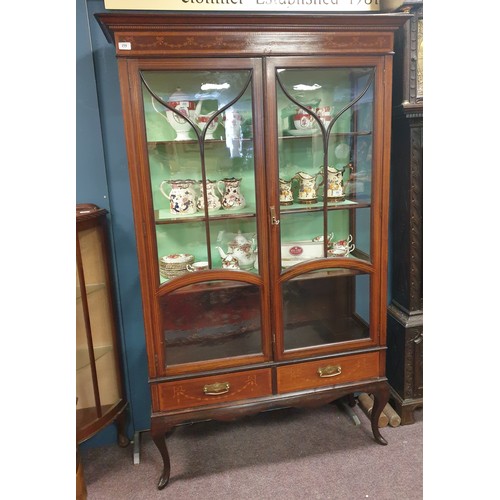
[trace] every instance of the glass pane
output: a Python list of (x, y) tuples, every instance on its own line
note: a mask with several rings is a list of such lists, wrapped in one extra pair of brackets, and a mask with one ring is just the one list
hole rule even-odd
[(205, 283), (186, 286), (162, 297), (160, 301), (162, 312), (165, 344), (166, 364), (171, 365), (245, 355), (262, 353), (260, 301), (260, 290), (257, 286), (235, 281), (214, 281)]
[(369, 275), (357, 271), (339, 268), (312, 272), (300, 276), (283, 283), (284, 342), (285, 350), (317, 346), (360, 339), (369, 338), (369, 299), (370, 279)]
[(357, 209), (354, 214), (355, 218), (351, 227), (354, 226), (354, 230), (351, 235), (354, 237), (352, 245), (355, 245), (355, 249), (352, 254), (355, 257), (368, 259), (370, 255), (370, 234), (371, 212), (370, 208), (364, 208), (362, 209)]
[[(333, 256), (348, 257), (356, 247), (356, 238), (368, 241), (370, 224), (355, 224), (361, 216), (357, 212), (364, 209), (363, 221), (369, 220), (371, 196), (373, 108), (373, 68), (309, 68), (305, 69), (277, 69), (279, 181), (279, 193), (281, 218), (282, 262), (283, 267), (314, 258)], [(364, 254), (352, 255), (361, 258), (369, 258), (369, 245), (364, 246), (368, 249)], [(325, 237), (329, 243), (324, 245)]]
[[(113, 321), (106, 279), (104, 249), (101, 242), (100, 232), (95, 228), (78, 232), (85, 283), (83, 288), (77, 272), (76, 309), (76, 380), (77, 410), (85, 410), (85, 421), (97, 417), (95, 410), (96, 400), (93, 385), (86, 325), (84, 312), (87, 305), (88, 309), (94, 356), (96, 362), (96, 368), (100, 403), (102, 407), (115, 404), (120, 398), (120, 391), (118, 383), (118, 369), (116, 365), (114, 352)], [(82, 295), (84, 288), (86, 301)]]
[[(247, 70), (231, 71), (143, 71), (143, 92), (153, 205), (157, 224), (157, 240), (161, 281), (175, 277), (172, 273), (161, 272), (167, 264), (172, 264), (178, 275), (188, 272), (187, 266), (202, 261), (202, 267), (223, 268), (221, 252), (227, 255), (227, 241), (218, 239), (220, 232), (237, 235), (240, 230), (251, 239), (256, 233), (256, 196), (254, 160), (251, 71)], [(233, 260), (233, 265), (243, 270), (254, 270), (253, 263), (255, 256), (252, 249), (249, 256), (242, 251)], [(181, 254), (179, 262), (170, 262), (173, 256)]]

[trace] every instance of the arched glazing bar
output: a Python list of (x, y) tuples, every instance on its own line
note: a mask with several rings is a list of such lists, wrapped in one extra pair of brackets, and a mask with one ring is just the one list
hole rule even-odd
[(207, 183), (205, 148), (205, 137), (208, 130), (213, 121), (241, 99), (249, 87), (253, 77), (253, 71), (249, 70), (249, 75), (240, 92), (234, 98), (211, 115), (209, 119), (201, 130), (192, 119), (171, 106), (154, 91), (148, 83), (142, 72), (140, 72), (140, 78), (143, 84), (152, 97), (160, 104), (173, 113), (189, 123), (197, 138), (200, 155), (200, 162), (203, 188), (202, 191), (204, 202), (204, 211), (205, 229), (207, 249), (207, 256), (210, 268), (212, 268), (212, 254), (211, 247), (210, 220), (208, 210), (208, 200), (206, 187)]
[[(321, 132), (323, 144), (323, 160), (322, 165), (323, 179), (328, 179), (329, 141), (331, 132), (334, 126), (346, 111), (351, 108), (363, 98), (373, 84), (375, 77), (375, 68), (370, 68), (369, 76), (363, 88), (356, 94), (352, 96), (350, 101), (340, 109), (340, 111), (334, 114), (329, 124), (325, 127), (324, 123), (316, 112), (305, 104), (301, 103), (295, 98), (291, 94), (287, 89), (285, 84), (280, 77), (280, 73), (288, 68), (276, 68), (276, 80), (280, 88), (286, 97), (295, 105), (306, 113), (312, 116)], [(328, 222), (327, 217), (328, 209), (327, 196), (328, 184), (325, 180), (323, 183), (323, 231), (324, 255), (327, 256), (328, 242)], [(314, 72), (318, 68), (308, 68)], [(307, 68), (300, 68), (304, 72)]]

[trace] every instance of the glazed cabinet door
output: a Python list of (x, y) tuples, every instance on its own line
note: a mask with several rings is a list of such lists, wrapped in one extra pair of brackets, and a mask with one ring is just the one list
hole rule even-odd
[(380, 191), (387, 162), (383, 155), (384, 112), (386, 100), (384, 93), (384, 57), (288, 57), (268, 59), (266, 64), (267, 124), (274, 133), (268, 134), (267, 164), (276, 166), (269, 192), (269, 213), (271, 232), (271, 275), (273, 283), (273, 309), (275, 313), (276, 354), (279, 360), (331, 353), (373, 346), (379, 342), (380, 294), (385, 283), (380, 273), (386, 245), (381, 216), (384, 196)]
[(128, 153), (138, 160), (131, 166), (136, 233), (145, 237), (138, 242), (142, 273), (143, 298), (150, 304), (145, 309), (150, 332), (149, 355), (155, 368), (153, 376), (172, 375), (254, 363), (271, 359), (269, 315), (269, 278), (266, 266), (268, 227), (260, 222), (266, 211), (266, 191), (263, 143), (255, 138), (263, 136), (262, 63), (259, 59), (204, 59), (121, 61), (120, 71), (127, 73), (128, 86), (123, 89), (125, 108), (130, 110), (127, 129), (140, 139), (130, 142), (141, 145)]

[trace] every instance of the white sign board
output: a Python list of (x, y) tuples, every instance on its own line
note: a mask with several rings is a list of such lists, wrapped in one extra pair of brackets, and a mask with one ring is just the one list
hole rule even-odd
[(136, 10), (192, 11), (203, 11), (232, 12), (236, 11), (259, 12), (358, 12), (375, 12), (380, 10), (380, 0), (104, 0), (105, 9)]

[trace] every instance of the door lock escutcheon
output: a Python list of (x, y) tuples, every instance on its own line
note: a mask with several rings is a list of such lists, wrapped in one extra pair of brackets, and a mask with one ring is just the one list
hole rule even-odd
[(280, 224), (280, 220), (276, 218), (276, 211), (274, 206), (270, 206), (271, 224), (276, 226)]

